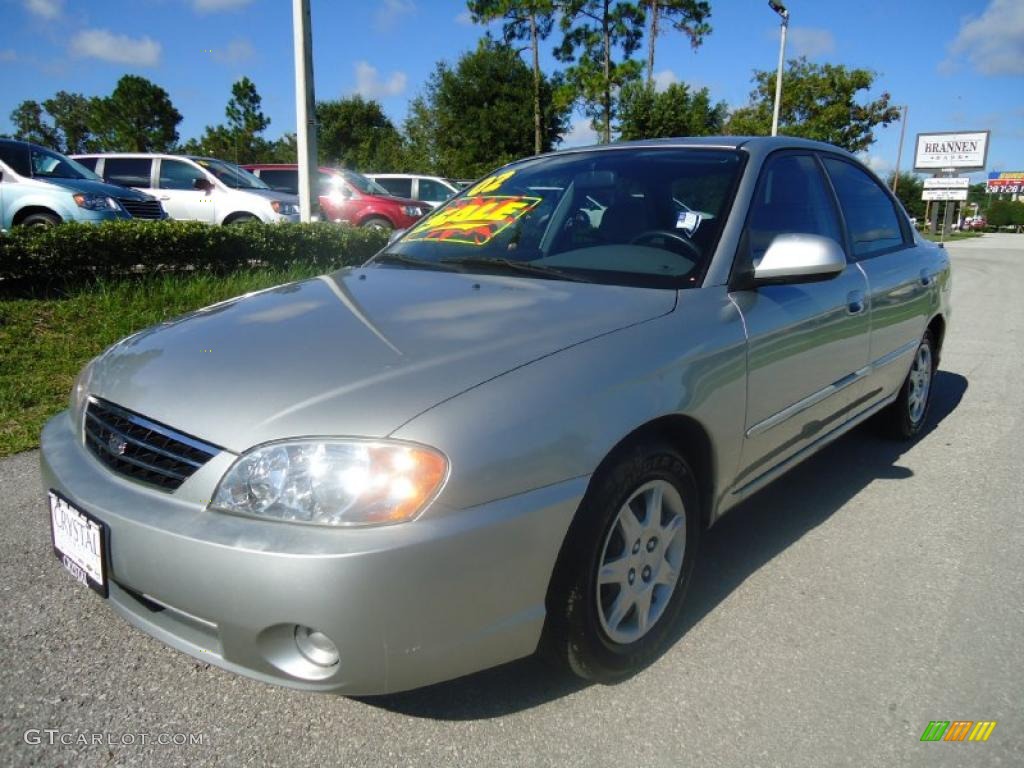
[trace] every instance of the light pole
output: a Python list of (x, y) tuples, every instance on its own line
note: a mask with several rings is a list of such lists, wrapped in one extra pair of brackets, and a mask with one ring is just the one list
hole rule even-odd
[(898, 184), (901, 160), (909, 106), (905, 104), (902, 108), (901, 127), (895, 171), (893, 179), (892, 190), (895, 195)]
[(784, 62), (786, 36), (790, 14), (784, 5), (776, 0), (769, 0), (769, 6), (781, 17), (781, 27), (780, 44), (773, 115), (771, 135), (775, 137), (778, 133), (778, 125), (780, 112), (782, 88), (782, 78)]
[(311, 37), (311, 18), (309, 0), (293, 0), (293, 26), (296, 96), (296, 133), (298, 161), (298, 189), (300, 201), (300, 219), (304, 222), (311, 221), (314, 197), (315, 170), (317, 162), (317, 145)]

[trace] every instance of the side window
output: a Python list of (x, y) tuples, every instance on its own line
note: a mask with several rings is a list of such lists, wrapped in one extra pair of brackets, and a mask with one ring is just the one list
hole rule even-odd
[(412, 193), (412, 180), (407, 178), (378, 178), (374, 180), (386, 189), (391, 195), (406, 198), (410, 198)]
[(194, 190), (194, 180), (207, 178), (203, 172), (190, 164), (183, 161), (165, 158), (161, 160), (159, 184), (160, 189), (177, 190)]
[(32, 173), (30, 161), (30, 154), (23, 144), (4, 144), (0, 143), (0, 159), (16, 173), (22, 176), (31, 177)]
[(859, 259), (902, 246), (904, 241), (898, 215), (890, 198), (868, 174), (850, 163), (827, 157), (824, 161), (835, 190), (846, 221), (854, 256)]
[(419, 179), (419, 199), (429, 201), (445, 201), (454, 193), (443, 185), (435, 181), (428, 179)]
[(151, 184), (151, 170), (152, 160), (145, 158), (127, 158), (107, 157), (104, 166), (104, 181), (124, 186), (148, 188)]
[(838, 243), (842, 242), (838, 220), (832, 199), (816, 161), (809, 155), (783, 154), (770, 158), (763, 167), (748, 219), (747, 234), (752, 259), (756, 260), (762, 257), (776, 236), (782, 234), (811, 234), (829, 237)]
[(76, 160), (79, 164), (95, 172), (98, 162), (98, 158), (94, 157), (89, 157), (85, 158), (80, 158)]

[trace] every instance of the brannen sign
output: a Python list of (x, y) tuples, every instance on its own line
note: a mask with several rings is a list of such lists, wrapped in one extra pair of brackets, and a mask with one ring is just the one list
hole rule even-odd
[(986, 166), (989, 131), (974, 131), (976, 132), (917, 134), (914, 170), (967, 169), (980, 169)]

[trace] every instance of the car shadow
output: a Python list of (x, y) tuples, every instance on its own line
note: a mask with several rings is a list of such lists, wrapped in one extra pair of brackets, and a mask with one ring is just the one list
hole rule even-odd
[[(881, 438), (871, 422), (852, 431), (729, 512), (726, 516), (704, 535), (699, 558), (675, 642), (716, 608), (728, 595), (761, 567), (835, 513), (871, 482), (881, 479), (904, 479), (913, 475), (910, 469), (896, 465), (902, 454), (914, 444)], [(404, 693), (360, 698), (365, 704), (416, 717), (446, 720), (490, 719), (534, 707), (586, 688), (589, 684), (531, 657), (451, 681)], [(968, 386), (966, 377), (940, 370), (935, 376), (929, 422), (919, 439), (925, 439), (960, 403)]]

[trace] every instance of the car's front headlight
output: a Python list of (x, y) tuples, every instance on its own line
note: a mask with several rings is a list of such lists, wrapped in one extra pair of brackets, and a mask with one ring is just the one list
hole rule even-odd
[(271, 201), (271, 206), (275, 213), (283, 215), (293, 215), (299, 213), (299, 205), (295, 203), (276, 200)]
[(336, 526), (378, 525), (408, 521), (416, 517), (438, 493), (448, 473), (448, 460), (438, 451), (422, 446), (396, 442), (347, 439), (311, 439), (272, 443), (252, 449), (238, 458), (219, 483), (210, 507), (217, 510), (281, 520)]
[(95, 362), (100, 358), (97, 356), (88, 362), (79, 373), (75, 381), (69, 396), (69, 408), (76, 430), (82, 422), (83, 414), (87, 401)]
[(98, 193), (77, 193), (72, 196), (76, 204), (83, 209), (98, 211), (109, 210), (120, 210), (119, 204), (111, 197)]
[(419, 217), (425, 214), (427, 212), (425, 210), (417, 206), (408, 205), (403, 207), (403, 212), (408, 216), (415, 217)]

